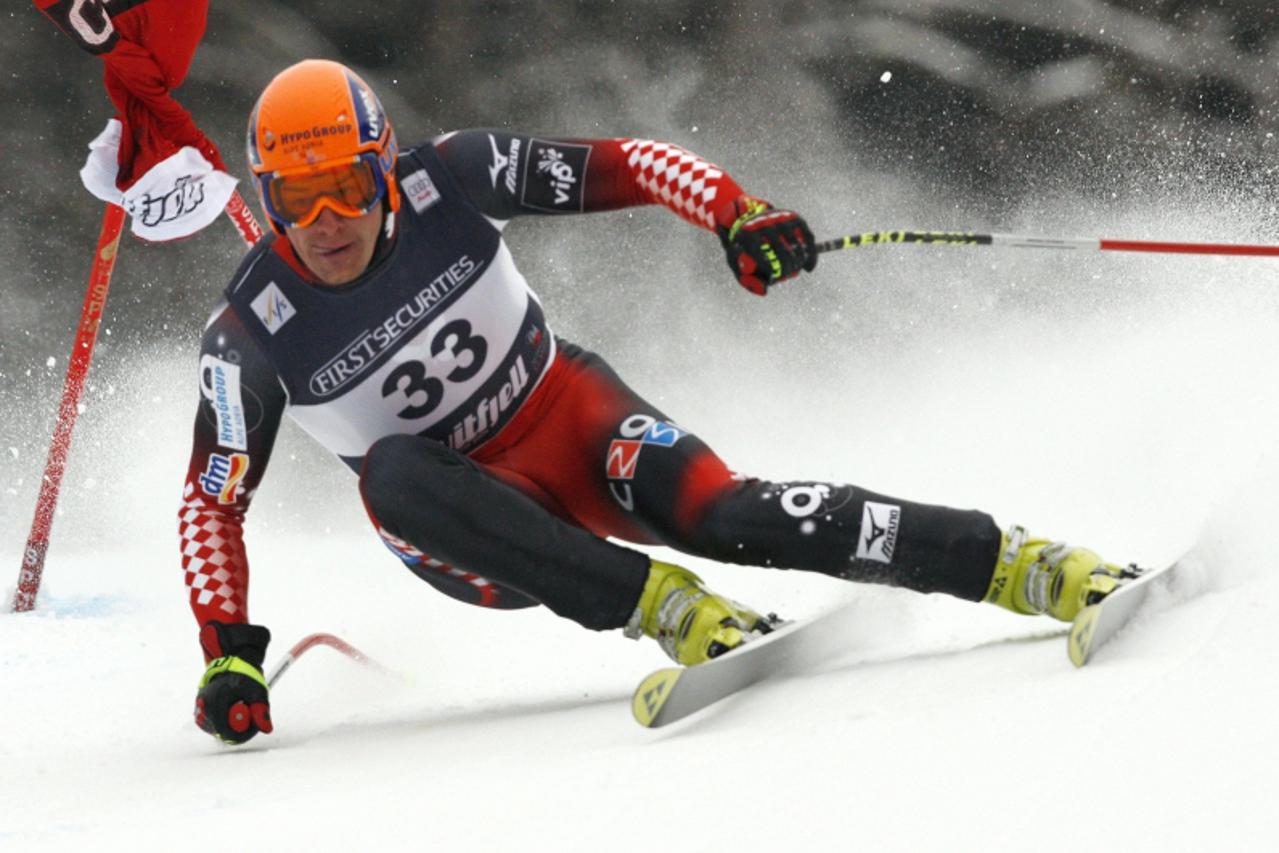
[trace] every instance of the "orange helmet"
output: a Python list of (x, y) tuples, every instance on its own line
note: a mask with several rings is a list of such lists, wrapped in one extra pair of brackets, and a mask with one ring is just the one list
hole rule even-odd
[(261, 202), (273, 230), (282, 235), (287, 228), (309, 226), (327, 206), (342, 216), (362, 216), (387, 197), (392, 212), (398, 211), (400, 202), (395, 175), (397, 148), (394, 132), (376, 94), (358, 75), (340, 63), (326, 60), (304, 60), (280, 72), (263, 91), (250, 117), (247, 135), (247, 155)]

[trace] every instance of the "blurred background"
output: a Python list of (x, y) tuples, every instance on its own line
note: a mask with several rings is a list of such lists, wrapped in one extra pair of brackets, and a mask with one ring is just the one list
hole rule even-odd
[[(498, 126), (543, 134), (656, 137), (677, 142), (724, 166), (749, 191), (803, 212), (819, 238), (882, 228), (963, 228), (1065, 235), (1246, 242), (1277, 240), (1279, 17), (1270, 0), (1070, 0), (1049, 4), (1019, 0), (626, 0), (481, 1), (215, 0), (191, 73), (178, 95), (242, 179), (244, 121), (258, 92), (279, 69), (306, 56), (332, 57), (353, 66), (378, 90), (405, 145), (456, 128)], [(950, 342), (999, 335), (1016, 319), (1048, 324), (1103, 318), (1118, 332), (1145, 328), (1151, 315), (1191, 297), (1207, 305), (1245, 293), (1249, 313), (1275, 306), (1243, 276), (1276, 281), (1266, 262), (1227, 266), (1209, 261), (893, 247), (825, 257), (816, 274), (760, 301), (744, 295), (729, 276), (717, 240), (658, 210), (635, 210), (606, 216), (528, 220), (506, 235), (558, 333), (603, 353), (639, 389), (679, 420), (725, 427), (707, 438), (752, 463), (787, 455), (755, 443), (732, 448), (731, 419), (803, 411), (783, 424), (788, 445), (842, 430), (832, 398), (875, 390), (876, 366), (935, 358)], [(97, 61), (77, 48), (29, 4), (17, 3), (0, 30), (0, 93), (7, 120), (0, 124), (3, 276), (0, 280), (0, 536), (16, 556), (28, 525), (102, 210), (77, 179), (88, 143), (111, 116)], [(86, 507), (62, 540), (100, 541), (124, 514), (155, 516), (142, 530), (171, 536), (194, 400), (195, 347), (201, 327), (244, 250), (229, 223), (221, 222), (189, 241), (165, 246), (126, 240), (116, 270), (67, 482), (64, 513)], [(328, 465), (323, 473), (262, 490), (314, 520), (339, 488), (349, 502), (349, 477)], [(317, 452), (287, 434), (292, 458)]]
[[(636, 676), (663, 661), (655, 646), (585, 631), (545, 612), (499, 613), (464, 607), (424, 586), (377, 542), (349, 474), (287, 420), (245, 528), (253, 575), (250, 616), (275, 634), (270, 661), (305, 633), (334, 631), (408, 679), (393, 682), (316, 651), (273, 697), (278, 733), (228, 756), (190, 726), (191, 692), (202, 665), (179, 563), (176, 514), (188, 459), (200, 331), (245, 249), (226, 220), (181, 244), (145, 245), (125, 236), (68, 465), (37, 610), (0, 620), (0, 805), (0, 849), (175, 849), (228, 824), (261, 849), (403, 849), (407, 830), (445, 849), (589, 849), (648, 845), (652, 815), (686, 849), (714, 849), (727, 822), (761, 848), (1067, 850), (1084, 833), (1123, 850), (1261, 849), (1274, 832), (1277, 589), (1269, 531), (1279, 513), (1279, 259), (887, 245), (824, 255), (815, 272), (756, 299), (735, 284), (716, 238), (657, 208), (513, 222), (504, 234), (556, 332), (603, 355), (629, 384), (745, 473), (783, 480), (836, 480), (916, 501), (975, 508), (1122, 562), (1165, 563), (1198, 541), (1204, 565), (1177, 572), (1175, 596), (1102, 665), (1070, 673), (1050, 627), (991, 608), (800, 573), (691, 563), (713, 589), (795, 619), (850, 601), (821, 678), (796, 680), (667, 738), (631, 728), (622, 707)], [(545, 135), (657, 137), (681, 144), (724, 166), (747, 190), (802, 213), (820, 238), (888, 228), (967, 229), (1061, 236), (1279, 243), (1279, 2), (1270, 0), (212, 0), (206, 37), (179, 96), (242, 179), (244, 122), (259, 91), (279, 69), (308, 56), (350, 63), (378, 90), (405, 145), (454, 128), (498, 126)], [(16, 581), (103, 209), (77, 178), (89, 143), (111, 116), (99, 66), (24, 0), (8, 0), (0, 43), (0, 614)], [(992, 810), (990, 791), (1091, 792), (1100, 778), (1123, 778), (1123, 807), (1090, 810), (1088, 826), (1046, 834), (1039, 808)], [(696, 809), (670, 809), (672, 763), (689, 779), (718, 779), (745, 742), (765, 781), (703, 787)], [(796, 836), (788, 792), (803, 796), (803, 832)]]

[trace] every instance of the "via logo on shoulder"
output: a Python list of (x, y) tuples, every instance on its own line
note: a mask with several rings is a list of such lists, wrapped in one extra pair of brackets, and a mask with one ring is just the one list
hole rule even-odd
[(480, 268), (479, 264), (464, 253), (419, 291), (410, 301), (398, 307), (379, 324), (362, 332), (311, 376), (308, 387), (312, 394), (320, 398), (332, 396), (347, 386), (377, 361), (380, 356), (391, 350), (431, 314), (432, 309), (469, 282)]
[(530, 142), (524, 166), (524, 185), (521, 201), (524, 206), (549, 211), (584, 211), (584, 182), (591, 149), (591, 145), (558, 141), (553, 142), (534, 138)]

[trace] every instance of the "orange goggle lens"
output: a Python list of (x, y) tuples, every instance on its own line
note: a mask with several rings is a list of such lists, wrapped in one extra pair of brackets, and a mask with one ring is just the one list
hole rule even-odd
[(275, 176), (264, 180), (264, 196), (271, 216), (285, 226), (304, 227), (312, 223), (326, 206), (343, 216), (354, 217), (364, 215), (376, 205), (385, 192), (385, 185), (370, 156), (315, 173)]

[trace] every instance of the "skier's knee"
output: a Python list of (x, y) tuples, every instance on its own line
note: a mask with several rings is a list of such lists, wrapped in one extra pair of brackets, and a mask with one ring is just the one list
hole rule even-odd
[(409, 435), (392, 435), (380, 439), (372, 445), (366, 454), (359, 478), (359, 489), (367, 510), (375, 522), (387, 525), (407, 512), (420, 522), (425, 521), (425, 515), (448, 500), (447, 475), (466, 465), (464, 457), (446, 446), (419, 436)]
[(734, 525), (726, 522), (722, 514), (709, 511), (702, 519), (700, 523), (692, 529), (679, 531), (669, 544), (685, 552), (692, 553), (721, 562), (732, 563), (750, 562), (754, 554), (746, 552), (741, 531)]

